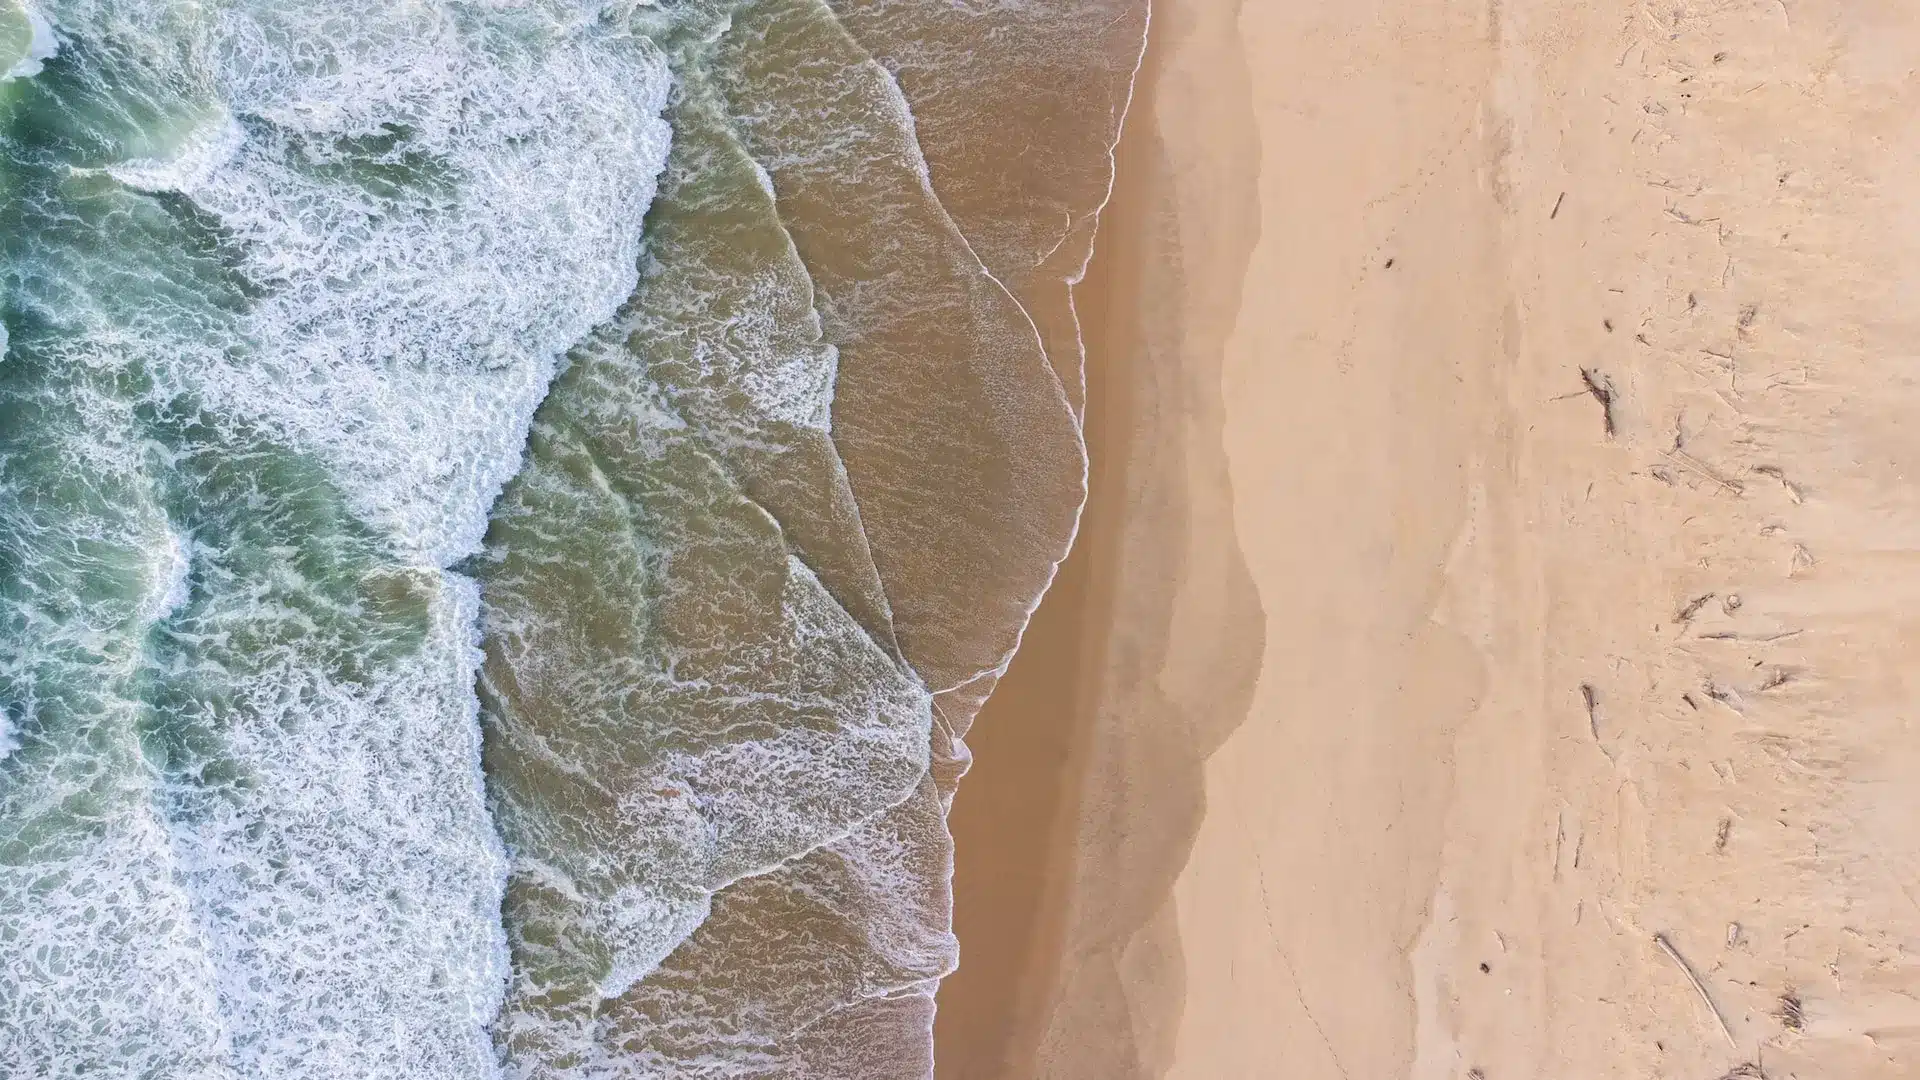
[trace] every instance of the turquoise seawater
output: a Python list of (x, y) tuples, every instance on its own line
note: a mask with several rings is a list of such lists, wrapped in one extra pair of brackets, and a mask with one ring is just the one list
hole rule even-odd
[(1122, 0), (698, 0), (604, 3), (575, 0), (0, 0), (0, 1066), (7, 1078), (927, 1077), (936, 988), (955, 964), (945, 812), (966, 759), (963, 735), (1071, 542), (1084, 492), (1079, 343), (1066, 290), (1084, 268), (1146, 22), (1144, 5)]

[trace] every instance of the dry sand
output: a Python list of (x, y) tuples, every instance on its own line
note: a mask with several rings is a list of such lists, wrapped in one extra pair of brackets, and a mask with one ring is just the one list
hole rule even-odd
[(940, 1072), (952, 1078), (1776, 1078), (1920, 1077), (1920, 487), (1920, 203), (1920, 9), (1898, 0), (1736, 0), (1656, 4), (1513, 0), (1156, 0), (1148, 67), (1122, 149), (1122, 176), (1088, 284), (1094, 494), (1080, 549), (972, 739), (978, 762), (955, 807), (962, 970), (941, 992)]

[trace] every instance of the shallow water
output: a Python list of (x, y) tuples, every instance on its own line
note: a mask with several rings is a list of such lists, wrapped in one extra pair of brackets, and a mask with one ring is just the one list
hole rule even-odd
[[(918, 1076), (930, 1071), (932, 992), (954, 963), (945, 810), (973, 703), (993, 683), (1071, 537), (1084, 489), (1077, 354), (1063, 290), (1084, 260), (1143, 20), (1074, 37), (1101, 4), (957, 9), (943, 2), (329, 3), (0, 0), (0, 241), (5, 347), (0, 393), (0, 1073), (35, 1077)], [(1027, 130), (1062, 130), (1023, 178), (968, 140), (1048, 56), (1060, 72), (1098, 74)], [(989, 190), (1025, 192), (994, 215)]]

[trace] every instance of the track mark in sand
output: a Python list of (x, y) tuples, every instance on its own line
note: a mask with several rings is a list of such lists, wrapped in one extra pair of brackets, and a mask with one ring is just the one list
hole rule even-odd
[(1256, 851), (1253, 856), (1261, 894), (1263, 914), (1269, 933), (1270, 943), (1285, 969), (1295, 996), (1303, 1012), (1319, 1036), (1339, 1074), (1345, 1080), (1351, 1080), (1330, 1038), (1306, 999), (1290, 957), (1280, 940), (1272, 917), (1270, 896), (1263, 866)]

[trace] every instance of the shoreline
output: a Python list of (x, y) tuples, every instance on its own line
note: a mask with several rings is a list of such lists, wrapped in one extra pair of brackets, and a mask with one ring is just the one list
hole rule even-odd
[(1920, 290), (1920, 189), (1911, 181), (1920, 21), (1893, 3), (1767, 2), (1630, 14), (1573, 0), (1291, 5), (1161, 0), (1087, 287), (1092, 495), (1076, 550), (972, 736), (977, 761), (954, 806), (960, 971), (943, 991), (938, 1063), (946, 1080), (1217, 1080), (1582, 1076), (1905, 1076), (1920, 1059), (1920, 801), (1909, 794), (1920, 754), (1910, 721), (1920, 505), (1910, 482), (1914, 290)]
[[(1076, 544), (1029, 627), (1020, 650), (967, 736), (974, 758), (948, 820), (956, 842), (955, 926), (963, 952), (959, 970), (941, 986), (935, 1060), (946, 1080), (1149, 1076), (1161, 1067), (1181, 1004), (1177, 984), (1134, 974), (1178, 957), (1165, 904), (1200, 817), (1200, 762), (1243, 715), (1260, 636), (1259, 613), (1233, 538), (1221, 440), (1218, 366), (1239, 286), (1233, 265), (1252, 241), (1226, 214), (1249, 209), (1251, 159), (1197, 168), (1170, 155), (1158, 116), (1167, 61), (1198, 47), (1222, 56), (1220, 26), (1195, 19), (1189, 4), (1155, 0), (1147, 45), (1116, 154), (1115, 178), (1084, 280), (1072, 291), (1087, 351), (1089, 495)], [(1244, 194), (1212, 220), (1181, 203), (1229, 176)]]
[[(1087, 270), (1069, 295), (1080, 329), (1086, 374), (1082, 418), (1088, 453), (1088, 491), (1072, 547), (1023, 632), (1020, 647), (966, 734), (973, 761), (960, 783), (947, 821), (955, 843), (954, 906), (963, 959), (937, 995), (935, 1062), (941, 1080), (991, 1080), (1016, 1076), (1035, 1048), (1063, 958), (1060, 865), (1076, 841), (1070, 823), (1083, 777), (1086, 731), (1079, 712), (1089, 686), (1085, 658), (1104, 641), (1095, 613), (1111, 602), (1095, 564), (1109, 560), (1118, 467), (1107, 451), (1124, 417), (1124, 386), (1113, 378), (1106, 347), (1109, 263), (1104, 251), (1109, 219), (1127, 198), (1117, 169)], [(1136, 75), (1127, 124), (1133, 123), (1146, 75), (1144, 58)], [(1123, 155), (1130, 136), (1124, 126), (1115, 157)]]

